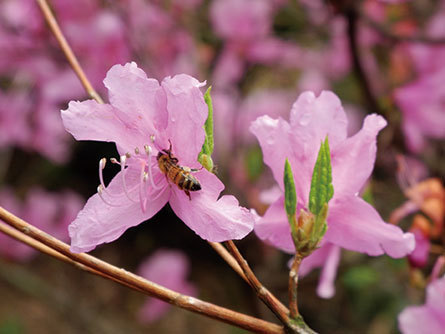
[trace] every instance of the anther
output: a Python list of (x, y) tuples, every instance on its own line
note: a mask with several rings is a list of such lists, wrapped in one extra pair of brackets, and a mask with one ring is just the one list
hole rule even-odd
[(125, 154), (126, 158), (130, 159), (131, 158), (131, 154), (128, 152), (126, 153)]
[(153, 144), (155, 141), (155, 135), (150, 135), (150, 139)]
[(152, 149), (149, 145), (145, 144), (147, 145), (144, 145), (144, 149), (146, 154), (149, 155), (151, 155), (152, 151)]
[(102, 201), (106, 204), (113, 207), (119, 207), (120, 205), (113, 204), (109, 202), (106, 200), (105, 199), (103, 195), (104, 189), (102, 185), (100, 184), (97, 188), (97, 192)]
[(138, 155), (140, 154), (139, 148), (137, 146), (134, 150), (135, 154)]
[(147, 182), (148, 180), (149, 175), (147, 174), (149, 173), (145, 172), (143, 174), (143, 182)]

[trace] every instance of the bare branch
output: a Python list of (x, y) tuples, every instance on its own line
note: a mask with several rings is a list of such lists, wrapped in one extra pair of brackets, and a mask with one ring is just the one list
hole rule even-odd
[[(76, 265), (80, 264), (90, 269), (86, 270), (92, 273), (100, 272), (100, 276), (114, 281), (174, 305), (193, 312), (201, 314), (256, 333), (272, 333), (283, 334), (285, 329), (281, 326), (228, 309), (188, 296), (179, 293), (156, 284), (123, 269), (114, 266), (90, 255), (83, 253), (79, 254), (71, 253), (68, 245), (31, 225), (1, 207), (0, 208), (0, 219), (35, 241), (37, 241), (72, 260), (72, 264)], [(26, 242), (30, 240), (16, 235), (18, 240)], [(64, 261), (62, 257), (54, 253), (55, 257)], [(4, 229), (2, 226), (1, 230), (8, 234), (9, 229)], [(38, 244), (34, 242), (29, 243), (41, 248)], [(51, 255), (49, 251), (45, 253)]]
[(285, 324), (289, 323), (289, 310), (272, 294), (262, 284), (255, 275), (249, 266), (247, 262), (243, 257), (236, 246), (233, 241), (229, 240), (225, 244), (230, 252), (237, 262), (242, 269), (246, 278), (247, 278), (249, 284), (256, 292), (258, 296), (271, 310), (278, 318), (281, 322)]

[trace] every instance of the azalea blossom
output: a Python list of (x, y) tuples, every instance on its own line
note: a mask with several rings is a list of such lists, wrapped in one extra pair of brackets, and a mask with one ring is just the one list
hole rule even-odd
[(400, 331), (404, 334), (441, 334), (444, 332), (445, 324), (445, 275), (441, 278), (435, 280), (428, 285), (426, 296), (426, 303), (421, 306), (411, 306), (404, 309), (400, 314), (398, 318)]
[[(92, 250), (99, 244), (115, 240), (127, 229), (152, 217), (168, 202), (179, 218), (202, 238), (211, 241), (219, 242), (225, 240), (242, 238), (253, 229), (253, 217), (247, 209), (240, 207), (235, 197), (229, 196), (218, 197), (225, 186), (215, 175), (200, 167), (197, 158), (204, 142), (205, 134), (203, 127), (208, 113), (200, 88), (204, 85), (191, 76), (183, 74), (165, 78), (161, 83), (154, 79), (147, 78), (146, 74), (133, 63), (129, 63), (124, 66), (116, 65), (111, 68), (104, 81), (109, 93), (110, 104), (99, 104), (92, 100), (80, 102), (71, 101), (67, 110), (62, 110), (62, 118), (66, 129), (78, 140), (96, 140), (116, 143), (120, 158), (110, 161), (120, 165), (121, 170), (106, 187), (103, 181), (102, 171), (105, 166), (106, 159), (101, 159), (99, 163), (99, 173), (100, 183), (97, 194), (91, 197), (76, 219), (70, 226), (71, 248), (72, 252), (82, 252)], [(177, 158), (179, 164), (197, 170), (194, 174), (202, 189), (191, 193), (190, 198), (160, 171), (157, 160), (158, 152), (169, 149), (170, 145), (172, 154)]]
[[(327, 221), (329, 227), (323, 241), (337, 246), (375, 256), (385, 254), (397, 258), (407, 255), (415, 248), (414, 236), (410, 233), (405, 233), (396, 226), (385, 223), (373, 207), (358, 196), (360, 191), (372, 172), (376, 153), (376, 135), (387, 124), (383, 117), (376, 115), (370, 115), (365, 118), (362, 129), (352, 137), (347, 137), (348, 122), (340, 101), (336, 95), (328, 91), (324, 91), (317, 97), (311, 92), (302, 93), (291, 109), (290, 123), (281, 118), (273, 119), (268, 116), (262, 116), (252, 123), (251, 130), (258, 139), (263, 152), (264, 161), (271, 169), (276, 181), (284, 194), (283, 182), (284, 162), (287, 157), (293, 170), (298, 203), (297, 213), (302, 209), (307, 210), (312, 173), (321, 143), (328, 135), (331, 154), (332, 172), (334, 195), (330, 202)], [(291, 254), (296, 250), (291, 237), (290, 228), (284, 208), (284, 195), (281, 195), (269, 208), (263, 217), (259, 219), (255, 225), (255, 232), (261, 239)]]
[[(136, 272), (143, 277), (153, 282), (180, 293), (190, 296), (197, 296), (197, 291), (196, 286), (186, 280), (190, 270), (190, 262), (184, 253), (176, 250), (164, 249), (160, 249), (144, 261)], [(138, 317), (141, 322), (145, 323), (149, 323), (159, 319), (170, 309), (171, 305), (161, 300), (155, 298), (149, 297), (145, 302), (139, 312)]]

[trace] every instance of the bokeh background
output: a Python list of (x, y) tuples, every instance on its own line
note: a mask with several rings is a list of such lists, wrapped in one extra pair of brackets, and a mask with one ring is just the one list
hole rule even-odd
[[(218, 175), (226, 185), (225, 193), (235, 194), (243, 205), (264, 214), (274, 190), (271, 173), (262, 163), (261, 149), (248, 129), (251, 121), (264, 114), (287, 119), (293, 102), (302, 91), (332, 90), (339, 96), (348, 115), (350, 136), (359, 130), (365, 114), (376, 113), (383, 115), (389, 123), (377, 138), (379, 147), (375, 170), (364, 195), (378, 210), (384, 219), (395, 221), (405, 230), (415, 231), (419, 244), (426, 245), (415, 258), (395, 260), (385, 256), (374, 258), (361, 254), (343, 251), (335, 285), (336, 293), (332, 299), (322, 299), (315, 294), (320, 271), (315, 271), (301, 280), (298, 293), (301, 312), (310, 326), (321, 333), (398, 333), (397, 315), (406, 305), (423, 303), (425, 289), (431, 269), (439, 255), (444, 254), (445, 238), (443, 232), (445, 197), (443, 187), (445, 166), (445, 1), (254, 0), (118, 0), (51, 0), (50, 5), (62, 29), (94, 87), (106, 101), (107, 96), (102, 81), (111, 65), (134, 61), (151, 77), (161, 80), (166, 76), (187, 73), (212, 86), (215, 123), (215, 160)], [(0, 0), (0, 205), (55, 236), (68, 242), (67, 227), (88, 198), (97, 191), (99, 159), (118, 156), (114, 145), (94, 142), (75, 142), (62, 126), (60, 110), (66, 108), (69, 101), (87, 99), (86, 95), (49, 30), (34, 0)], [(243, 333), (239, 329), (175, 308), (153, 319), (143, 311), (146, 297), (30, 250), (0, 234), (0, 333)], [(159, 282), (172, 275), (167, 271), (183, 265), (188, 291), (205, 300), (272, 321), (274, 317), (261, 303), (249, 288), (206, 243), (180, 222), (167, 205), (153, 219), (128, 230), (118, 241), (98, 247), (92, 254), (127, 270), (142, 272), (142, 265), (161, 252), (175, 251), (175, 255), (162, 259), (156, 273), (166, 269)], [(237, 244), (262, 282), (283, 301), (287, 301), (287, 255), (263, 243), (253, 233)], [(417, 209), (396, 211), (408, 198), (417, 203)], [(118, 166), (108, 166), (104, 171), (107, 183), (117, 172)]]

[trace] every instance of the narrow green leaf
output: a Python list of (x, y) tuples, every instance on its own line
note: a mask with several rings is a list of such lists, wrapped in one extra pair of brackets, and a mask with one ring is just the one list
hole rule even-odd
[(198, 161), (208, 170), (212, 172), (214, 171), (214, 166), (213, 161), (211, 157), (214, 148), (213, 127), (213, 107), (211, 98), (210, 93), (212, 87), (210, 86), (204, 95), (204, 100), (208, 107), (208, 116), (206, 121), (204, 125), (205, 135), (205, 140), (203, 145), (201, 151), (198, 156)]
[(291, 167), (289, 162), (287, 158), (286, 159), (284, 169), (284, 178), (285, 200), (285, 209), (288, 217), (295, 217), (296, 211), (297, 201), (297, 197), (295, 187), (294, 179)]
[(211, 156), (213, 152), (214, 148), (213, 127), (213, 109), (212, 100), (210, 95), (211, 87), (212, 89), (211, 85), (207, 90), (204, 96), (205, 103), (207, 104), (208, 108), (208, 116), (204, 126), (205, 132), (206, 133), (205, 140), (202, 150), (202, 153)]
[(332, 183), (332, 171), (328, 138), (326, 137), (325, 141), (321, 144), (317, 159), (314, 168), (311, 183), (311, 187), (309, 197), (309, 209), (313, 214), (318, 215), (324, 206), (333, 196), (334, 191)]

